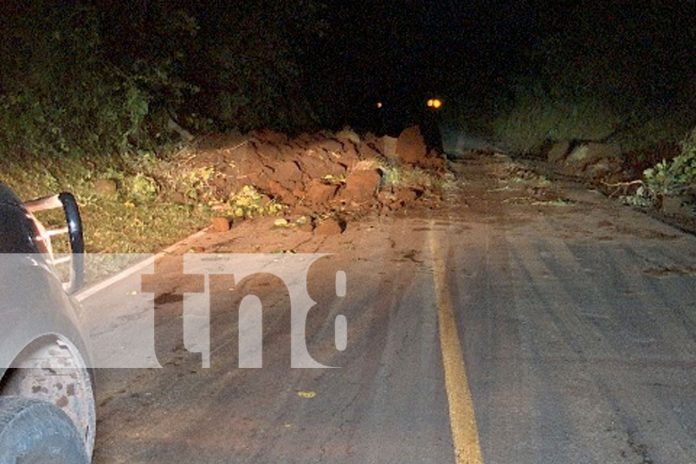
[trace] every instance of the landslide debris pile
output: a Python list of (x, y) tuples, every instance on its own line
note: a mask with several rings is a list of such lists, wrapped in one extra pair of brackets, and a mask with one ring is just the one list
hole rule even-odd
[[(291, 137), (267, 130), (236, 136), (214, 136), (200, 141), (180, 165), (180, 169), (190, 172), (205, 173), (205, 182), (198, 183), (197, 190), (210, 189), (193, 196), (209, 198), (218, 216), (229, 216), (239, 218), (263, 215), (278, 215), (289, 218), (303, 216), (318, 223), (323, 219), (331, 217), (343, 220), (375, 211), (381, 214), (387, 214), (419, 202), (424, 203), (439, 201), (442, 187), (453, 178), (445, 169), (444, 159), (439, 152), (428, 149), (418, 127), (407, 128), (398, 138), (380, 137), (369, 134), (363, 137), (348, 129), (335, 133), (322, 132)], [(171, 192), (169, 200), (184, 202), (193, 195), (176, 189)]]

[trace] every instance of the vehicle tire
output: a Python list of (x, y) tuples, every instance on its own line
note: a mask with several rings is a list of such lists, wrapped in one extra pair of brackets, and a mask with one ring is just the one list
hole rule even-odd
[(0, 396), (0, 464), (88, 464), (90, 460), (87, 455), (83, 441), (69, 417), (60, 409), (48, 402), (34, 399), (30, 399), (14, 396)]

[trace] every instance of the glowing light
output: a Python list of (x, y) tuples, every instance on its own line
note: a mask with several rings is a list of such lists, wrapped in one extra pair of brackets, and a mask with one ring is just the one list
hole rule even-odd
[(379, 100), (376, 104), (376, 106), (379, 110), (380, 109), (383, 107), (383, 103), (380, 101)]
[(427, 102), (427, 106), (434, 109), (439, 109), (442, 105), (443, 104), (441, 100), (436, 98), (432, 99), (429, 99)]

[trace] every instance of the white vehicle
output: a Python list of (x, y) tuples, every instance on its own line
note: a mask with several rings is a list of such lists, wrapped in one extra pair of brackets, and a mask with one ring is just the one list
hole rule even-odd
[[(31, 463), (53, 463), (78, 464), (90, 462), (94, 445), (96, 421), (93, 376), (89, 366), (88, 352), (77, 315), (78, 306), (70, 296), (82, 285), (84, 251), (79, 213), (74, 198), (66, 193), (24, 204), (5, 186), (0, 183), (0, 464)], [(56, 270), (57, 261), (51, 249), (51, 237), (60, 233), (68, 234), (71, 252), (66, 258), (71, 269), (71, 277), (67, 283), (61, 281)], [(34, 218), (33, 211), (62, 207), (65, 212), (67, 227), (57, 230), (47, 230)]]

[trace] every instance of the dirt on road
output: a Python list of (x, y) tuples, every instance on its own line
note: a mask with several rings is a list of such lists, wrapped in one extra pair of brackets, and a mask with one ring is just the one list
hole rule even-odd
[[(602, 194), (568, 182), (550, 180), (501, 155), (473, 153), (451, 165), (457, 181), (439, 206), (425, 205), (385, 217), (374, 215), (349, 223), (341, 234), (321, 235), (299, 228), (278, 227), (273, 219), (263, 218), (243, 222), (226, 233), (206, 233), (171, 253), (271, 253), (280, 256), (302, 253), (328, 253), (309, 270), (308, 291), (317, 305), (307, 320), (307, 347), (316, 360), (340, 369), (290, 369), (290, 326), (286, 295), (272, 276), (264, 275), (237, 284), (227, 281), (211, 285), (211, 367), (206, 369), (175, 340), (181, 322), (175, 310), (161, 312), (155, 321), (167, 345), (162, 369), (97, 370), (99, 415), (95, 463), (309, 463), (461, 462), (462, 443), (479, 448), (483, 463), (630, 462), (693, 462), (696, 458), (696, 303), (696, 239), (606, 198)], [(239, 369), (237, 308), (244, 294), (256, 294), (263, 303), (263, 369)], [(123, 294), (117, 285), (85, 301), (86, 311), (94, 319)], [(446, 360), (450, 349), (459, 350), (466, 384), (454, 391)], [(334, 348), (335, 316), (344, 315), (348, 322), (348, 343), (344, 352)], [(345, 298), (336, 298), (336, 270), (347, 272), (347, 290)], [(443, 304), (451, 306), (452, 320), (443, 318)], [(462, 401), (473, 406), (470, 412), (452, 406)], [(458, 343), (442, 343), (449, 336)]]

